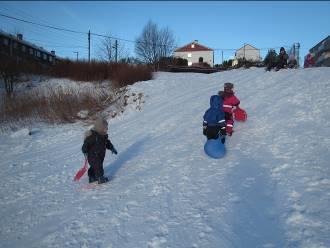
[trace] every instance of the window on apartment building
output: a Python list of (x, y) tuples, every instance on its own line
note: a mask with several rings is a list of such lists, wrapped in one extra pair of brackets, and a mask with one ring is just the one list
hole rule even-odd
[(52, 62), (53, 61), (53, 57), (51, 56), (49, 56), (49, 62)]
[(31, 48), (29, 48), (29, 51), (30, 55), (33, 55), (33, 49)]
[(44, 53), (43, 55), (43, 59), (46, 60), (47, 60), (47, 54)]
[(24, 52), (25, 54), (26, 50), (26, 46), (22, 45), (21, 49), (22, 47), (22, 52)]
[(41, 57), (41, 55), (40, 51), (37, 51), (36, 53), (37, 57)]
[(187, 58), (189, 58), (193, 57), (192, 56), (191, 52), (190, 54), (189, 52), (187, 56), (189, 57)]
[(13, 48), (16, 49), (17, 47), (17, 42), (14, 41), (13, 44)]
[(9, 45), (9, 40), (6, 38), (3, 39), (3, 44), (7, 46)]

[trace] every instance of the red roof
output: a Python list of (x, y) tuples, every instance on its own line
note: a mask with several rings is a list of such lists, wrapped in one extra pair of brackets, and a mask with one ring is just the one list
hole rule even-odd
[[(182, 47), (175, 50), (175, 52), (185, 52), (202, 51), (213, 51), (213, 49), (207, 47), (199, 44), (195, 42), (192, 42)], [(194, 45), (194, 48), (192, 48), (192, 45)]]

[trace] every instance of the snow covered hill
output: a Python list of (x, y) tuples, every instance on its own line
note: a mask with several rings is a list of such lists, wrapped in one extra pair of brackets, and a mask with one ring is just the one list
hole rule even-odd
[[(201, 74), (181, 74), (159, 73), (154, 80), (138, 83), (132, 86), (132, 91), (144, 92), (145, 102), (140, 112), (133, 109), (110, 121), (109, 135), (119, 154), (115, 156), (108, 153), (105, 160), (105, 174), (112, 178), (110, 183), (89, 189), (85, 175), (78, 184), (71, 181), (83, 162), (81, 150), (83, 134), (88, 127), (78, 124), (40, 127), (30, 137), (24, 129), (19, 132), (0, 134), (0, 183), (0, 247), (103, 247), (107, 248), (164, 247), (234, 247), (330, 247), (330, 102), (330, 68), (317, 68), (266, 72), (262, 69), (253, 68), (248, 70), (236, 70), (207, 75)], [(226, 140), (228, 155), (220, 160), (212, 160), (203, 154), (202, 116), (209, 105), (209, 97), (222, 89), (223, 83), (230, 81), (235, 84), (236, 95), (240, 98), (242, 107), (248, 111), (248, 122), (236, 123), (234, 135)]]

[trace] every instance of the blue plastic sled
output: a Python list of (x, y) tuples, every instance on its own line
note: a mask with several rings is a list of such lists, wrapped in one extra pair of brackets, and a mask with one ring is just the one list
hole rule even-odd
[(217, 138), (219, 139), (208, 139), (204, 146), (204, 150), (207, 155), (213, 158), (218, 159), (224, 157), (226, 152), (225, 146), (221, 141), (221, 137)]

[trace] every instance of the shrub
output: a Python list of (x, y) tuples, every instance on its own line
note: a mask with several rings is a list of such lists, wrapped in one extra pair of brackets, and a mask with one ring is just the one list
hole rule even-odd
[(152, 70), (148, 66), (142, 65), (124, 65), (126, 66), (121, 65), (115, 70), (113, 70), (111, 77), (113, 85), (116, 88), (120, 88), (125, 86), (130, 85), (138, 81), (144, 81), (152, 79)]
[[(43, 121), (51, 123), (60, 123), (73, 122), (80, 117), (76, 115), (82, 110), (88, 110), (88, 113), (95, 113), (105, 109), (119, 97), (106, 88), (92, 88), (83, 90), (65, 89), (61, 87), (59, 88), (49, 88), (45, 91), (36, 90), (26, 91), (11, 97), (4, 94), (0, 103), (0, 123), (8, 123), (17, 122), (29, 119)], [(122, 96), (125, 94), (125, 91), (119, 91)]]
[(51, 76), (56, 77), (63, 78), (67, 78), (78, 81), (96, 81), (113, 80), (116, 87), (120, 86), (121, 87), (133, 84), (134, 82), (148, 80), (152, 79), (152, 69), (144, 65), (133, 65), (125, 63), (112, 63), (92, 61), (90, 64), (86, 61), (73, 62), (68, 60), (64, 60), (57, 63), (52, 67), (50, 72)]
[(174, 65), (181, 66), (188, 66), (188, 60), (187, 59), (179, 58), (175, 58), (174, 61)]
[(275, 66), (276, 62), (277, 54), (275, 50), (274, 49), (270, 49), (267, 54), (264, 60), (264, 64), (265, 66), (270, 68), (274, 66)]
[(231, 67), (232, 65), (232, 61), (234, 60), (230, 59), (227, 61), (228, 60), (224, 60), (222, 65), (224, 66), (222, 67), (226, 69)]
[(188, 61), (189, 60), (178, 57), (162, 57), (159, 62), (159, 69), (163, 70), (168, 68), (168, 66), (188, 66)]

